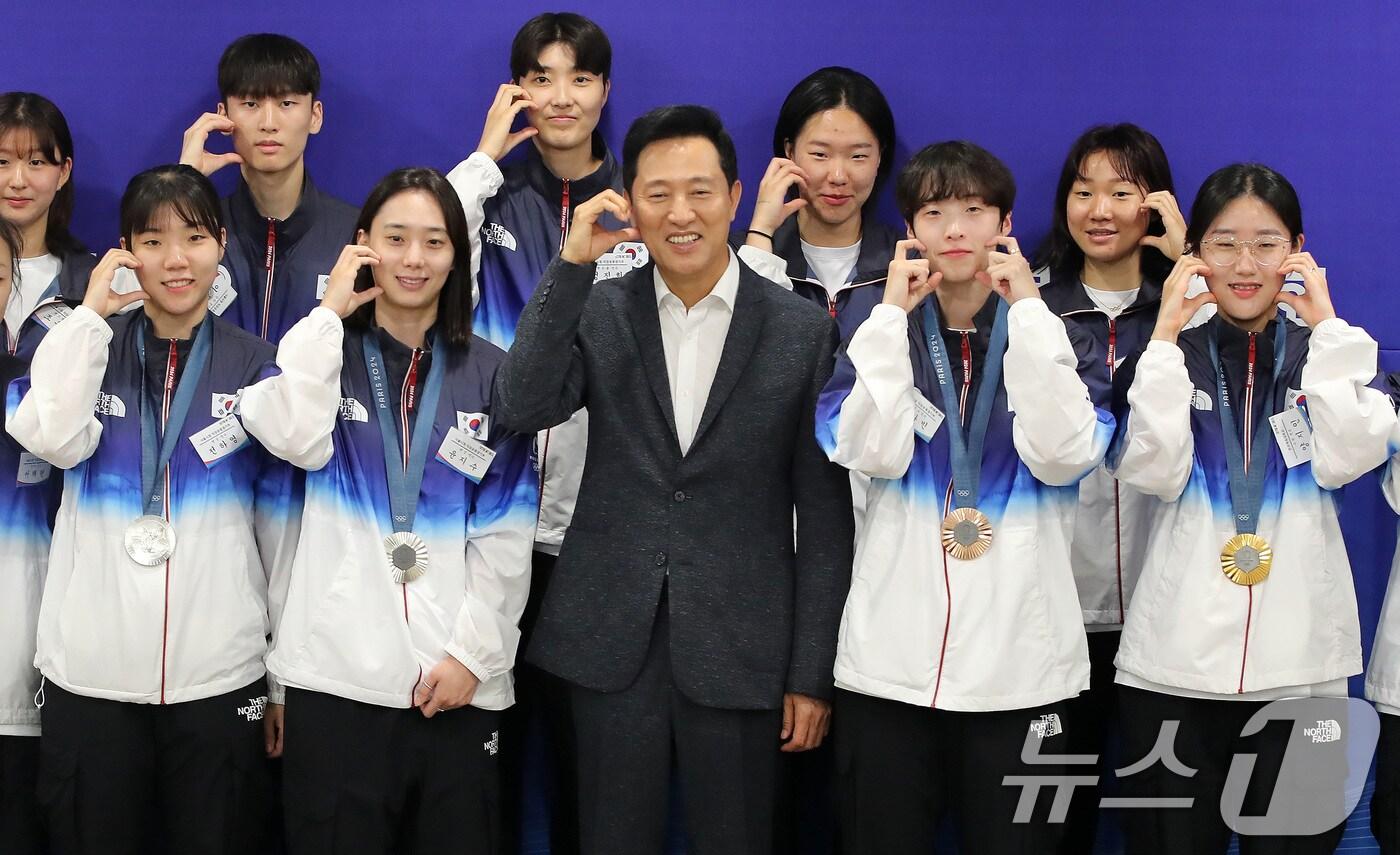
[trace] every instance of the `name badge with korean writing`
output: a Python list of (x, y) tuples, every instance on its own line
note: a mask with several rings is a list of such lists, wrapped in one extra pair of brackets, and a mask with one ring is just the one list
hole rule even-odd
[(914, 430), (917, 436), (926, 442), (930, 442), (945, 419), (945, 415), (923, 395), (916, 388), (914, 392), (915, 398), (915, 409)]
[(455, 426), (449, 429), (443, 442), (436, 455), (439, 460), (475, 483), (480, 483), (497, 453)]
[(1269, 417), (1270, 424), (1287, 467), (1291, 468), (1313, 459), (1313, 445), (1312, 430), (1302, 410), (1298, 406)]
[(45, 482), (49, 478), (52, 469), (51, 464), (36, 455), (26, 452), (22, 452), (19, 457), (18, 469), (16, 482), (18, 486), (31, 486)]
[(190, 441), (207, 467), (211, 467), (247, 446), (249, 439), (237, 417), (231, 414), (218, 420), (208, 427), (190, 436)]

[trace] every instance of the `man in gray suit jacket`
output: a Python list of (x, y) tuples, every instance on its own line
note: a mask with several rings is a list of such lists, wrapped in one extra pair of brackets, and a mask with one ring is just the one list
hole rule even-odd
[[(714, 112), (698, 107), (666, 107), (635, 121), (624, 142), (624, 196), (605, 190), (578, 208), (565, 245), (526, 307), (498, 383), (496, 420), (503, 428), (531, 432), (562, 422), (583, 405), (590, 411), (588, 449), (578, 503), (526, 657), (569, 683), (579, 747), (582, 848), (585, 853), (657, 855), (663, 848), (673, 747), (693, 853), (767, 855), (771, 848), (773, 785), (777, 751), (814, 748), (825, 737), (837, 633), (852, 566), (853, 524), (848, 479), (818, 448), (813, 427), (816, 400), (831, 371), (837, 333), (821, 309), (755, 274), (733, 255), (726, 240), (741, 195), (733, 144)], [(643, 240), (652, 262), (616, 280), (595, 283), (596, 260), (623, 240)], [(636, 227), (607, 232), (599, 222), (606, 215)]]

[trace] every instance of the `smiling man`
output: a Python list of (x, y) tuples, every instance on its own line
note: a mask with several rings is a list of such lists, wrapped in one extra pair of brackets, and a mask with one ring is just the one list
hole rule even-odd
[[(535, 430), (561, 423), (582, 406), (589, 407), (588, 455), (572, 524), (527, 653), (528, 659), (567, 682), (578, 743), (582, 851), (586, 853), (659, 853), (663, 848), (673, 746), (693, 853), (769, 853), (776, 750), (802, 751), (820, 744), (826, 733), (837, 627), (852, 562), (853, 521), (845, 472), (825, 460), (814, 439), (816, 397), (831, 371), (835, 325), (822, 309), (762, 278), (736, 258), (725, 241), (741, 195), (733, 144), (713, 111), (679, 105), (652, 111), (632, 124), (624, 145), (624, 195), (607, 189), (579, 207), (565, 244), (526, 307), (498, 383), (498, 418), (508, 429)], [(616, 280), (595, 283), (599, 258), (621, 242), (641, 238), (652, 261)], [(610, 230), (600, 222), (605, 215), (636, 227)]]
[[(317, 189), (307, 174), (304, 157), (310, 136), (320, 132), (324, 115), (319, 95), (321, 76), (317, 58), (300, 42), (279, 34), (250, 34), (237, 39), (226, 48), (217, 68), (220, 99), (216, 112), (203, 114), (185, 133), (180, 161), (209, 175), (229, 164), (240, 165), (241, 179), (233, 193), (222, 201), (228, 232), (227, 255), (210, 297), (210, 311), (273, 343), (320, 302), (328, 276), (355, 225), (358, 209)], [(217, 155), (205, 149), (211, 132), (232, 137), (233, 151)]]

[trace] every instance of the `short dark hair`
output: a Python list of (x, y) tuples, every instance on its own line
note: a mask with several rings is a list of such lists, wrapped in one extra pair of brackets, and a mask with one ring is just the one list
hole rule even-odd
[[(447, 344), (465, 348), (471, 344), (472, 328), (471, 244), (466, 217), (457, 193), (438, 170), (425, 167), (405, 167), (390, 172), (371, 190), (362, 208), (354, 231), (349, 237), (350, 243), (355, 243), (359, 232), (369, 233), (374, 220), (385, 203), (398, 194), (411, 191), (423, 191), (430, 195), (440, 207), (449, 238), (454, 250), (453, 266), (439, 295), (435, 329)], [(361, 329), (370, 328), (374, 310), (372, 301), (362, 306), (346, 320), (349, 325)], [(355, 287), (358, 292), (374, 286), (372, 267), (360, 267)]]
[[(1035, 266), (1051, 268), (1052, 273), (1077, 276), (1084, 266), (1084, 254), (1069, 232), (1066, 204), (1075, 182), (1083, 178), (1083, 168), (1090, 155), (1101, 153), (1106, 155), (1113, 169), (1120, 177), (1142, 189), (1144, 194), (1159, 191), (1175, 192), (1169, 164), (1165, 151), (1156, 137), (1134, 123), (1091, 126), (1074, 142), (1062, 166), (1056, 190), (1051, 230), (1037, 250)], [(1158, 251), (1143, 253), (1140, 265), (1143, 274), (1158, 285), (1164, 282), (1175, 262)], [(1152, 210), (1147, 231), (1151, 235), (1162, 236), (1165, 231), (1160, 215)]]
[(1012, 212), (1016, 193), (1015, 181), (1010, 171), (1003, 162), (984, 148), (966, 141), (945, 141), (927, 146), (914, 155), (899, 173), (896, 183), (896, 200), (906, 224), (911, 224), (919, 209), (930, 202), (956, 198), (979, 198), (987, 205), (998, 209), (1002, 219)]
[[(0, 137), (12, 131), (27, 131), (32, 135), (37, 152), (53, 165), (59, 166), (73, 157), (73, 138), (64, 115), (52, 101), (37, 93), (13, 91), (0, 94)], [(86, 251), (82, 243), (72, 235), (69, 229), (74, 203), (74, 180), (71, 172), (68, 181), (57, 192), (47, 212), (45, 242), (49, 251), (56, 255), (82, 253)]]
[(539, 55), (552, 44), (561, 43), (573, 51), (575, 67), (606, 80), (610, 77), (612, 53), (610, 41), (604, 31), (592, 20), (573, 12), (555, 12), (539, 14), (524, 24), (513, 39), (510, 55), (510, 71), (512, 80), (518, 80), (539, 69)]
[(1207, 177), (1195, 197), (1186, 234), (1186, 241), (1189, 252), (1199, 248), (1202, 238), (1224, 208), (1238, 198), (1249, 197), (1257, 198), (1274, 210), (1290, 233), (1290, 237), (1295, 243), (1303, 231), (1303, 221), (1300, 202), (1293, 186), (1284, 176), (1267, 166), (1255, 163), (1236, 163), (1217, 170)]
[(220, 238), (224, 225), (223, 215), (216, 189), (207, 177), (191, 166), (179, 164), (170, 164), (151, 168), (136, 175), (129, 182), (120, 201), (120, 234), (130, 244), (135, 234), (152, 228), (161, 211), (169, 207), (188, 226), (203, 229), (216, 239)]
[(788, 94), (779, 111), (773, 134), (773, 153), (775, 157), (786, 157), (787, 146), (794, 143), (801, 130), (812, 116), (830, 109), (846, 108), (856, 113), (872, 131), (878, 143), (880, 162), (874, 187), (866, 205), (874, 205), (878, 191), (893, 167), (893, 149), (896, 137), (894, 116), (888, 103), (880, 88), (866, 75), (846, 67), (830, 66), (815, 71), (799, 82)]
[(714, 145), (727, 183), (732, 186), (738, 179), (738, 164), (734, 144), (717, 113), (706, 107), (694, 105), (672, 105), (653, 109), (635, 120), (628, 129), (623, 146), (623, 174), (624, 188), (630, 192), (637, 173), (637, 161), (642, 151), (650, 144), (666, 140), (690, 137), (704, 138)]
[(244, 35), (232, 42), (224, 51), (218, 65), (218, 83), (221, 100), (237, 97), (268, 98), (289, 94), (309, 94), (313, 99), (318, 95), (321, 83), (320, 67), (313, 53), (301, 43), (285, 35), (266, 33)]

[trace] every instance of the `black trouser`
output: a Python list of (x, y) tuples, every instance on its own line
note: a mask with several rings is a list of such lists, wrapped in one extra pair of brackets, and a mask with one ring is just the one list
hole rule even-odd
[[(1189, 698), (1119, 686), (1120, 725), (1123, 742), (1122, 769), (1134, 766), (1152, 753), (1166, 722), (1180, 722), (1170, 748), (1178, 762), (1196, 773), (1182, 776), (1160, 761), (1143, 770), (1118, 778), (1123, 798), (1142, 800), (1170, 798), (1191, 799), (1190, 807), (1124, 807), (1121, 812), (1129, 855), (1224, 855), (1232, 834), (1222, 815), (1222, 798), (1230, 765), (1237, 755), (1255, 755), (1255, 763), (1242, 804), (1243, 817), (1261, 817), (1268, 814), (1294, 725), (1286, 721), (1274, 721), (1252, 736), (1240, 736), (1247, 721), (1267, 704), (1256, 702)], [(1310, 745), (1306, 781), (1282, 782), (1292, 793), (1305, 788), (1307, 800), (1342, 799), (1346, 767), (1345, 740)], [(1242, 855), (1333, 853), (1344, 829), (1344, 821), (1326, 831), (1308, 836), (1239, 835)], [(1345, 701), (1338, 701), (1330, 716), (1346, 728)]]
[[(502, 714), (500, 761), (503, 803), (501, 855), (518, 855), (522, 845), (523, 801), (532, 795), (542, 796), (549, 819), (549, 850), (552, 855), (577, 855), (579, 838), (577, 780), (573, 725), (569, 710), (568, 684), (553, 675), (524, 661), (523, 652), (527, 650), (557, 557), (537, 550), (533, 553), (531, 585), (528, 600), (520, 622), (521, 635), (515, 669), (515, 704)], [(527, 768), (527, 757), (543, 758), (543, 765)]]
[[(1104, 794), (1104, 784), (1111, 784), (1112, 769), (1107, 761), (1110, 744), (1117, 741), (1117, 689), (1114, 683), (1116, 670), (1113, 664), (1121, 637), (1121, 630), (1087, 633), (1091, 672), (1090, 688), (1066, 702), (1074, 728), (1067, 731), (1068, 753), (1076, 755), (1093, 755), (1099, 759), (1091, 771), (1099, 777), (1099, 785), (1075, 787), (1065, 823), (1064, 835), (1059, 848), (1060, 855), (1084, 855), (1093, 851), (1099, 820), (1099, 800)], [(1091, 774), (1089, 766), (1075, 766), (1074, 774)]]
[(577, 736), (582, 850), (587, 855), (660, 855), (665, 844), (673, 757), (680, 785), (691, 855), (771, 855), (774, 789), (782, 710), (732, 710), (704, 707), (688, 699), (672, 682), (668, 613), (663, 599), (644, 666), (634, 683), (624, 691), (607, 693), (571, 686), (572, 704)]
[(35, 796), (39, 763), (39, 738), (30, 736), (0, 736), (0, 841), (4, 852), (16, 855), (40, 855), (45, 851), (43, 847), (43, 829)]
[(832, 739), (828, 738), (820, 747), (808, 751), (793, 753), (780, 753), (778, 757), (774, 839), (774, 855), (829, 855), (837, 850), (837, 809), (835, 785), (835, 758)]
[(266, 851), (268, 844), (268, 773), (263, 744), (264, 682), (260, 680), (242, 689), (208, 699), (165, 705), (139, 704), (91, 698), (70, 693), (48, 682), (43, 691), (41, 754), (38, 799), (46, 817), (54, 855), (147, 855), (152, 852), (242, 855)]
[(838, 690), (833, 716), (842, 848), (847, 855), (926, 855), (933, 849), (938, 823), (946, 812), (956, 819), (960, 851), (980, 855), (1054, 852), (1064, 825), (1049, 822), (1054, 785), (1040, 791), (1029, 823), (1014, 822), (1023, 788), (1003, 781), (1005, 776), (1062, 776), (1066, 766), (1056, 763), (1029, 765), (1022, 761), (1022, 750), (1032, 726), (1048, 727), (1048, 735), (1038, 738), (1040, 755), (1063, 755), (1066, 750), (1066, 732), (1077, 725), (1066, 717), (1063, 702), (1024, 710), (954, 713)]
[(1376, 756), (1375, 790), (1371, 805), (1371, 827), (1383, 855), (1400, 855), (1400, 716), (1381, 713), (1380, 718), (1380, 733)]
[(288, 688), (285, 717), (286, 729), (283, 761), (285, 822), (290, 855), (472, 855), (495, 855), (499, 835), (499, 713), (467, 707), (441, 712), (429, 720), (416, 708), (393, 708), (358, 702), (325, 693)]

